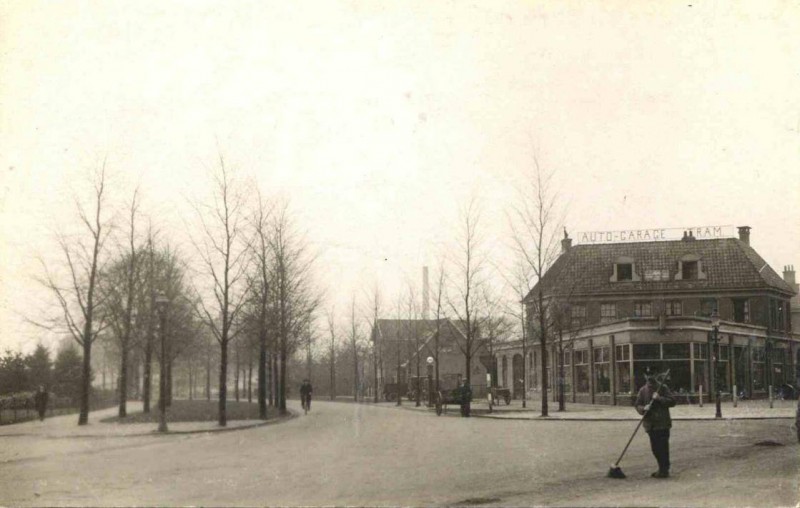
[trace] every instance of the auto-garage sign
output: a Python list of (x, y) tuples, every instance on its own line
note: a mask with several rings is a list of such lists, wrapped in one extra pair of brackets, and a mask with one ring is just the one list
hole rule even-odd
[(613, 243), (645, 242), (660, 241), (671, 241), (683, 239), (684, 234), (690, 233), (695, 239), (709, 239), (734, 237), (734, 226), (693, 226), (689, 227), (615, 230), (578, 232), (576, 242), (582, 244)]

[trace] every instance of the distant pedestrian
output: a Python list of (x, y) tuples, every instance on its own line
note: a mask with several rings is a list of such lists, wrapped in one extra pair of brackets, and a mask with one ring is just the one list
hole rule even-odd
[(471, 407), (472, 391), (468, 381), (466, 379), (462, 382), (462, 386), (460, 388), (460, 399), (461, 417), (469, 417), (470, 415)]
[(44, 386), (40, 385), (34, 397), (35, 406), (37, 411), (39, 415), (40, 421), (44, 420), (46, 412), (48, 400), (48, 392), (44, 388)]
[(301, 403), (303, 408), (306, 414), (310, 410), (312, 389), (312, 385), (308, 379), (304, 379), (301, 385), (300, 389)]
[(635, 403), (636, 410), (640, 415), (644, 415), (643, 425), (650, 438), (651, 450), (657, 461), (659, 469), (650, 476), (657, 478), (669, 478), (670, 466), (669, 446), (670, 432), (672, 425), (669, 408), (675, 406), (675, 401), (667, 385), (659, 384), (655, 375), (646, 375), (646, 383), (639, 391)]

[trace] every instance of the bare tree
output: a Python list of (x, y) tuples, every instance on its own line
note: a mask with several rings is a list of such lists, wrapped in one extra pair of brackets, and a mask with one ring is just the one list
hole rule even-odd
[(353, 295), (350, 308), (350, 329), (349, 340), (353, 356), (354, 380), (354, 401), (358, 402), (360, 380), (359, 371), (358, 351), (359, 347), (359, 338), (360, 338), (358, 321), (356, 315), (356, 297)]
[(268, 318), (270, 298), (271, 265), (273, 261), (270, 246), (270, 211), (260, 192), (258, 192), (256, 209), (251, 220), (254, 233), (251, 248), (254, 256), (256, 273), (250, 285), (253, 292), (252, 296), (257, 309), (256, 314), (258, 345), (259, 352), (258, 365), (258, 392), (259, 418), (267, 419), (267, 356)]
[(407, 298), (405, 303), (407, 320), (406, 318), (407, 335), (413, 343), (414, 351), (413, 357), (415, 361), (416, 386), (414, 387), (415, 401), (415, 407), (421, 406), (421, 390), (422, 386), (420, 372), (421, 343), (424, 325), (420, 318), (421, 314), (419, 303), (414, 290), (413, 283), (409, 282)]
[(448, 299), (448, 304), (464, 334), (464, 341), (457, 343), (465, 357), (465, 374), (467, 383), (471, 385), (472, 362), (480, 346), (480, 325), (483, 317), (480, 311), (482, 304), (482, 293), (481, 289), (485, 283), (484, 277), (486, 258), (483, 251), (479, 227), (481, 214), (475, 198), (472, 198), (461, 213), (457, 255), (453, 260), (456, 277), (453, 281), (453, 290), (452, 299)]
[(297, 233), (290, 216), (288, 204), (284, 204), (276, 210), (272, 217), (272, 233), (270, 237), (270, 245), (273, 258), (273, 290), (275, 305), (275, 325), (279, 365), (277, 403), (280, 413), (286, 413), (286, 373), (288, 357), (294, 350), (313, 313), (319, 305), (320, 295), (314, 291), (312, 277), (312, 267), (315, 257), (311, 255), (303, 237)]
[(248, 263), (248, 243), (244, 237), (245, 195), (225, 164), (224, 158), (220, 154), (218, 170), (212, 174), (214, 185), (213, 204), (195, 203), (194, 207), (202, 229), (201, 238), (193, 241), (202, 263), (202, 270), (209, 279), (210, 291), (213, 295), (212, 305), (208, 305), (202, 298), (199, 306), (202, 319), (211, 330), (220, 346), (219, 407), (219, 426), (226, 426), (227, 371), (229, 342), (235, 339), (237, 332), (233, 325), (243, 308), (243, 303), (247, 293), (244, 282)]
[(536, 282), (533, 289), (536, 294), (528, 294), (525, 300), (530, 309), (529, 313), (537, 319), (536, 332), (539, 336), (541, 368), (541, 389), (542, 397), (541, 416), (548, 416), (548, 402), (547, 398), (548, 382), (546, 373), (547, 357), (548, 324), (547, 307), (548, 303), (540, 283), (544, 275), (558, 255), (558, 234), (563, 220), (557, 208), (557, 196), (552, 187), (553, 173), (545, 172), (540, 165), (538, 159), (534, 154), (533, 159), (533, 169), (526, 177), (525, 185), (520, 188), (517, 201), (509, 213), (513, 244), (517, 253), (523, 261), (527, 279)]
[[(370, 325), (373, 330), (372, 336), (373, 384), (373, 394), (375, 403), (379, 402), (379, 371), (382, 370), (382, 346), (377, 333), (375, 333), (378, 321), (380, 317), (381, 307), (382, 302), (380, 288), (376, 280), (372, 292), (369, 296), (370, 306), (370, 313), (369, 320), (371, 321)], [(381, 381), (384, 378), (380, 376)]]
[(92, 380), (91, 361), (92, 345), (99, 335), (107, 326), (105, 316), (97, 314), (102, 305), (102, 300), (96, 292), (101, 272), (105, 243), (111, 230), (111, 224), (104, 219), (103, 213), (105, 205), (105, 160), (95, 175), (93, 186), (92, 209), (88, 212), (80, 200), (76, 198), (77, 213), (83, 227), (88, 234), (88, 243), (82, 238), (73, 241), (64, 234), (59, 233), (57, 238), (68, 272), (68, 282), (64, 285), (56, 281), (56, 277), (41, 259), (44, 275), (37, 280), (51, 291), (58, 303), (61, 312), (60, 327), (54, 323), (40, 325), (51, 329), (55, 327), (66, 328), (72, 338), (83, 348), (83, 362), (80, 392), (80, 404), (78, 424), (83, 425), (88, 423), (90, 389)]
[(140, 252), (136, 245), (136, 221), (139, 204), (138, 199), (138, 188), (133, 194), (129, 210), (128, 221), (129, 230), (125, 240), (127, 245), (121, 247), (120, 258), (107, 270), (98, 287), (103, 296), (105, 314), (120, 353), (119, 390), (119, 402), (118, 413), (119, 417), (127, 417), (128, 379), (128, 371), (130, 363), (130, 356), (133, 345), (133, 324), (134, 312), (138, 311), (136, 306), (139, 287), (140, 271), (139, 260)]
[(440, 378), (439, 355), (441, 349), (440, 344), (441, 333), (443, 322), (447, 317), (446, 313), (445, 302), (447, 301), (446, 288), (446, 274), (443, 262), (440, 262), (434, 297), (435, 305), (434, 313), (435, 325), (433, 340), (431, 351), (434, 360), (435, 392), (439, 391)]
[(336, 394), (336, 371), (335, 367), (337, 343), (335, 328), (335, 308), (331, 308), (326, 314), (327, 325), (329, 333), (329, 351), (330, 373), (330, 396), (331, 400), (335, 400)]

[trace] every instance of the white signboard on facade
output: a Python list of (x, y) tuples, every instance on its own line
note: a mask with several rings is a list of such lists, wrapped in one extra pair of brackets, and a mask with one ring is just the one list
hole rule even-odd
[(581, 244), (613, 243), (668, 241), (681, 240), (685, 233), (690, 233), (696, 239), (726, 238), (735, 236), (733, 226), (692, 226), (690, 227), (641, 229), (621, 230), (595, 231), (581, 232), (577, 233), (576, 243)]

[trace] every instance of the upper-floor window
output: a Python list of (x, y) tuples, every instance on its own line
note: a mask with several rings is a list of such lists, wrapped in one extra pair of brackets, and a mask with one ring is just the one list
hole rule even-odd
[(665, 312), (666, 316), (682, 316), (682, 302), (679, 300), (673, 300), (671, 301), (665, 301)]
[(587, 315), (587, 311), (586, 306), (582, 304), (572, 305), (570, 310), (571, 316), (571, 326), (574, 328), (578, 328), (582, 326), (585, 322)]
[(586, 310), (586, 306), (582, 304), (572, 305), (570, 311), (571, 309), (571, 318), (585, 318), (587, 314)]
[(698, 277), (698, 261), (686, 261), (682, 263), (682, 280), (696, 280)]
[(719, 307), (716, 299), (703, 299), (700, 303), (700, 315), (706, 317), (710, 317), (715, 309)]
[(734, 319), (735, 322), (744, 323), (750, 323), (750, 309), (749, 300), (745, 298), (739, 299), (733, 299)]
[(616, 303), (601, 303), (601, 319), (616, 319), (617, 315), (616, 308)]
[(636, 265), (632, 257), (620, 256), (614, 261), (613, 268), (613, 272), (609, 280), (612, 282), (629, 281), (639, 281), (641, 280), (636, 270)]
[(678, 269), (674, 280), (702, 280), (707, 278), (703, 268), (703, 263), (699, 255), (693, 254), (689, 254), (682, 256), (678, 263)]
[(634, 302), (634, 317), (648, 317), (652, 316), (652, 302)]

